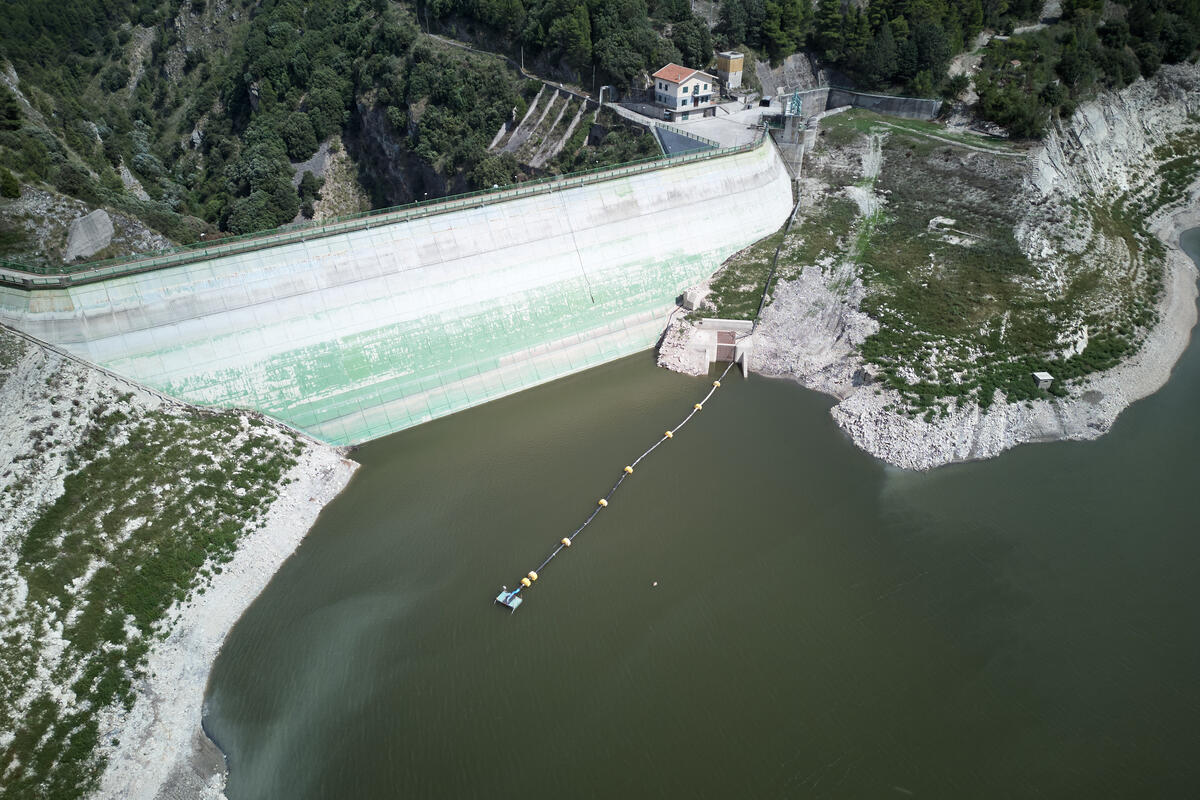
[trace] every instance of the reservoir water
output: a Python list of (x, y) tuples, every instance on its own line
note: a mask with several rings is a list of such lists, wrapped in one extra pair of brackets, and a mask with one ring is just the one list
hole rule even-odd
[[(1024, 446), (993, 460), (914, 474), (887, 468), (854, 448), (831, 422), (828, 398), (779, 380), (731, 378), (687, 429), (648, 458), (576, 543), (545, 570), (515, 615), (491, 603), (503, 583), (511, 586), (581, 522), (626, 463), (685, 414), (710, 384), (659, 370), (648, 352), (377, 441), (354, 454), (364, 467), (233, 630), (212, 672), (205, 725), (230, 758), (229, 798), (272, 798), (947, 797), (1193, 797), (1200, 778), (1200, 629), (1200, 348), (1193, 341), (1164, 390), (1126, 410), (1110, 434), (1095, 442)], [(1200, 260), (1200, 230), (1192, 230), (1184, 244)]]

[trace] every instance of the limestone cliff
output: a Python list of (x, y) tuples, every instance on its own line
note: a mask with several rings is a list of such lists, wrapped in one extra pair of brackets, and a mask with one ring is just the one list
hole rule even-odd
[[(857, 445), (889, 462), (905, 468), (926, 469), (950, 462), (992, 457), (1020, 443), (1064, 439), (1092, 439), (1108, 431), (1124, 407), (1162, 387), (1186, 345), (1195, 319), (1195, 270), (1177, 245), (1179, 230), (1200, 222), (1200, 188), (1192, 185), (1187, 200), (1157, 211), (1149, 226), (1167, 248), (1156, 322), (1132, 358), (1073, 387), (1070, 398), (1016, 404), (998, 401), (985, 410), (973, 403), (932, 421), (902, 415), (889, 408), (895, 398), (865, 386), (854, 391), (831, 412)], [(1104, 262), (1104, 274), (1117, 292), (1147, 278), (1146, 253), (1135, 252), (1119, 237), (1096, 235), (1094, 217), (1069, 211), (1086, 203), (1110, 203), (1123, 195), (1154, 190), (1159, 182), (1155, 149), (1164, 145), (1200, 107), (1200, 70), (1190, 67), (1165, 68), (1157, 77), (1082, 105), (1068, 124), (1054, 128), (1032, 162), (1022, 190), (1031, 206), (1015, 234), (1038, 271), (1038, 278), (1048, 296), (1061, 289), (1073, 255)]]

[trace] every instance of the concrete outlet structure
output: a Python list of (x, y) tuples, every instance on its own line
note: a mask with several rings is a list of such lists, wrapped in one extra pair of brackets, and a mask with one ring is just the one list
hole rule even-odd
[(694, 325), (694, 332), (689, 343), (689, 350), (704, 351), (705, 363), (710, 364), (717, 361), (726, 362), (731, 361), (740, 364), (744, 376), (748, 375), (753, 348), (753, 339), (751, 335), (755, 326), (752, 321), (709, 318), (703, 318)]
[(654, 346), (681, 291), (706, 279), (729, 255), (778, 229), (792, 210), (790, 179), (774, 145), (768, 140), (753, 148), (569, 188), (245, 252), (57, 288), (0, 287), (0, 321), (143, 384), (200, 405), (255, 408), (334, 444), (359, 443)]

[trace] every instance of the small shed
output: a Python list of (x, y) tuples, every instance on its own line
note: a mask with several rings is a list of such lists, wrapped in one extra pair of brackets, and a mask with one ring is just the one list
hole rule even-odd
[(1032, 376), (1036, 384), (1038, 389), (1044, 390), (1049, 389), (1054, 377), (1049, 373), (1042, 371), (1032, 373)]

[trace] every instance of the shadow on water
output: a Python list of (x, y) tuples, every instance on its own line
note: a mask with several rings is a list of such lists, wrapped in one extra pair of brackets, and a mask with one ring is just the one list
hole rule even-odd
[(581, 521), (626, 462), (684, 415), (708, 384), (655, 369), (650, 355), (639, 355), (375, 442), (358, 452), (363, 468), (232, 632), (211, 676), (207, 725), (231, 757), (230, 798), (555, 796), (559, 797), (1022, 796), (1185, 796), (1200, 776), (1193, 757), (1200, 748), (1200, 613), (1194, 491), (1200, 485), (1199, 348), (1191, 346), (1165, 390), (1129, 409), (1101, 441), (1022, 447), (997, 459), (913, 475), (884, 467), (851, 447), (831, 422), (828, 399), (781, 381), (731, 379), (687, 429), (644, 462), (577, 544), (547, 568), (516, 615), (490, 603), (502, 583), (511, 585)]

